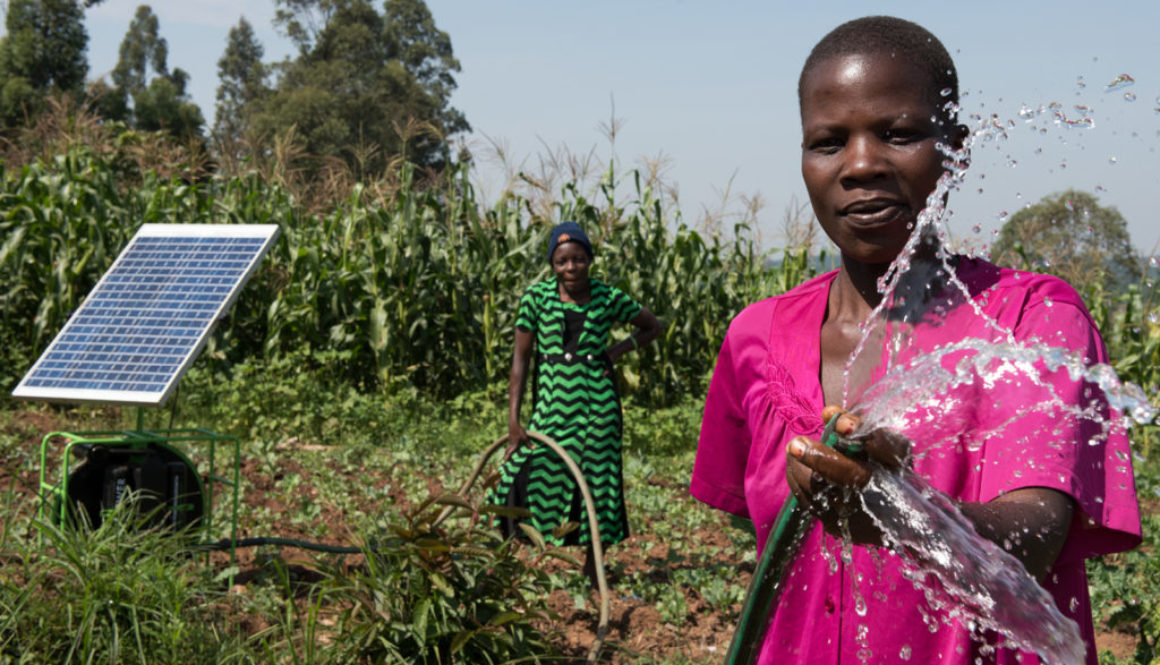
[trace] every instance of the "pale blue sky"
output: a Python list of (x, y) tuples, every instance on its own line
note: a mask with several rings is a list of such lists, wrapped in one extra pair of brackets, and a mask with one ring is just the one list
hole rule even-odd
[[(583, 153), (593, 149), (606, 163), (610, 149), (598, 126), (609, 118), (612, 100), (623, 124), (614, 151), (624, 168), (663, 153), (669, 160), (668, 179), (677, 184), (685, 221), (695, 223), (703, 208), (715, 209), (731, 179), (734, 194), (759, 195), (767, 202), (760, 218), (766, 245), (777, 245), (781, 221), (790, 200), (807, 201), (799, 172), (799, 128), (795, 93), (797, 73), (809, 49), (824, 33), (842, 21), (868, 14), (892, 14), (913, 20), (934, 31), (955, 57), (963, 87), (963, 110), (1014, 122), (1007, 139), (976, 146), (968, 182), (951, 200), (953, 233), (971, 242), (984, 242), (999, 225), (999, 215), (1069, 186), (1094, 192), (1124, 213), (1137, 248), (1155, 254), (1160, 232), (1151, 198), (1160, 190), (1160, 62), (1155, 48), (1160, 2), (1136, 1), (1022, 3), (985, 0), (971, 3), (915, 2), (632, 1), (427, 0), (438, 26), (449, 33), (462, 69), (452, 104), (464, 112), (476, 131), (466, 140), (481, 154), (489, 136), (531, 167), (545, 146)], [(191, 73), (191, 92), (209, 122), (212, 118), (217, 69), (229, 29), (243, 15), (255, 26), (269, 62), (287, 55), (291, 48), (271, 27), (274, 0), (158, 0), (152, 4), (170, 48), (169, 64)], [(139, 1), (109, 0), (88, 12), (91, 77), (107, 73), (116, 62), (118, 46)], [(1054, 103), (1074, 119), (1077, 105), (1090, 106), (1094, 129), (1067, 129), (1039, 115), (1033, 128), (1019, 116), (1020, 107)], [(498, 169), (484, 163), (478, 176), (486, 197), (497, 194)], [(1125, 72), (1136, 80), (1131, 87), (1106, 90), (1107, 84)]]

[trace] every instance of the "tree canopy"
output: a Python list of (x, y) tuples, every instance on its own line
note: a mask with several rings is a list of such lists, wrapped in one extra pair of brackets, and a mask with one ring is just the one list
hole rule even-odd
[(112, 86), (104, 86), (100, 93), (99, 108), (104, 117), (125, 122), (134, 128), (152, 131), (165, 130), (177, 137), (200, 137), (204, 121), (201, 111), (192, 101), (186, 91), (189, 75), (179, 67), (170, 72), (167, 65), (168, 47), (166, 40), (160, 36), (159, 21), (149, 5), (140, 5), (120, 45), (119, 60), (111, 75)]
[(254, 112), (258, 103), (268, 91), (266, 84), (267, 68), (262, 62), (264, 49), (257, 40), (250, 23), (243, 16), (236, 26), (229, 31), (226, 50), (218, 62), (219, 86), (216, 93), (216, 116), (213, 135), (221, 150), (234, 139), (247, 135), (250, 129), (250, 114)]
[(88, 36), (83, 23), (83, 11), (76, 0), (10, 0), (5, 18), (6, 35), (0, 39), (0, 126), (9, 127), (23, 124), (24, 120), (37, 114), (42, 108), (46, 96), (53, 93), (71, 93), (79, 96), (83, 91), (88, 69), (86, 55)]
[(1012, 267), (1023, 267), (1057, 275), (1081, 290), (1098, 281), (1107, 283), (1110, 289), (1118, 292), (1139, 281), (1141, 275), (1140, 258), (1132, 246), (1125, 219), (1115, 207), (1099, 205), (1098, 198), (1087, 192), (1068, 190), (1044, 198), (1012, 215), (1002, 228), (991, 250), (992, 259), (995, 263)]
[(435, 26), (433, 18), (423, 0), (386, 0), (380, 13), (368, 0), (278, 0), (277, 24), (298, 47), (297, 57), (277, 65), (277, 82), (269, 92), (244, 102), (243, 114), (258, 132), (275, 133), (294, 128), (308, 154), (343, 160), (360, 174), (380, 172), (400, 158), (425, 167), (440, 168), (451, 160), (447, 138), (470, 128), (462, 113), (450, 106), (450, 96), (456, 85), (453, 74), (461, 69), (453, 55), (449, 36)]

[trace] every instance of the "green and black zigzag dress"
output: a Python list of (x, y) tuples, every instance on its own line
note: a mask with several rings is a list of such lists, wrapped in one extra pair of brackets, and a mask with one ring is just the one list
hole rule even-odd
[[(594, 279), (590, 281), (591, 300), (584, 306), (560, 300), (555, 278), (532, 286), (522, 296), (516, 326), (535, 334), (534, 410), (527, 429), (546, 433), (568, 451), (582, 471), (592, 493), (603, 546), (626, 539), (628, 531), (622, 476), (622, 409), (613, 376), (602, 376), (609, 366), (605, 354), (613, 323), (630, 321), (643, 309), (620, 290)], [(499, 503), (527, 508), (531, 513), (528, 522), (543, 534), (548, 542), (557, 545), (586, 544), (591, 540), (583, 499), (570, 472), (560, 458), (548, 447), (524, 445), (504, 464), (496, 494)], [(550, 532), (565, 522), (577, 522), (581, 527), (558, 539)], [(504, 531), (512, 532), (515, 523), (503, 520)]]

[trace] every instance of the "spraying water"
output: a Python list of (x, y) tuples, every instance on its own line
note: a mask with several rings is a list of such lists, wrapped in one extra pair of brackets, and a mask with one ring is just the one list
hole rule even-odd
[[(884, 427), (903, 432), (917, 425), (936, 435), (923, 443), (919, 456), (939, 455), (940, 446), (961, 446), (974, 451), (1025, 417), (1037, 423), (1034, 435), (1060, 446), (1097, 445), (1130, 422), (1147, 423), (1156, 419), (1156, 410), (1140, 388), (1120, 382), (1112, 368), (1044, 340), (1020, 342), (1011, 328), (990, 317), (979, 303), (978, 292), (958, 277), (958, 258), (946, 248), (945, 203), (947, 194), (962, 182), (971, 143), (1004, 134), (1009, 127), (993, 118), (981, 118), (963, 150), (944, 149), (947, 171), (929, 197), (906, 247), (878, 282), (883, 299), (862, 327), (863, 337), (846, 365), (845, 402), (853, 402), (852, 370), (856, 362), (879, 362), (882, 377), (858, 399), (855, 409), (863, 417), (861, 433)], [(981, 537), (950, 500), (915, 473), (877, 468), (861, 495), (864, 507), (879, 527), (889, 548), (899, 555), (910, 578), (942, 621), (957, 621), (984, 643), (986, 630), (1002, 634), (1006, 645), (1039, 654), (1049, 664), (1083, 663), (1084, 646), (1076, 624), (1061, 613), (1053, 599), (1006, 549)], [(975, 402), (968, 397), (989, 394), (998, 386), (1023, 397), (1026, 406), (1015, 416), (977, 428), (978, 423), (958, 416), (959, 412)], [(924, 348), (919, 331), (960, 324), (964, 316), (973, 317), (987, 334)], [(1085, 106), (1069, 112), (1057, 107), (1023, 111), (1020, 115), (1050, 113), (1061, 126), (1091, 128), (1095, 123)], [(887, 333), (884, 358), (868, 358), (868, 342), (876, 329)], [(1122, 75), (1109, 88), (1125, 87), (1133, 81)], [(1127, 460), (1123, 460), (1126, 478), (1130, 478)], [(1008, 551), (1021, 544), (1007, 542)], [(1067, 440), (1078, 431), (1080, 440)], [(1039, 534), (1026, 533), (1028, 541)]]

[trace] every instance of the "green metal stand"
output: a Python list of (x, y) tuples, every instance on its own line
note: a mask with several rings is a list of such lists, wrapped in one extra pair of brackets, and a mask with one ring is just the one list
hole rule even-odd
[[(233, 544), (237, 539), (240, 481), (240, 444), (237, 437), (218, 434), (202, 428), (119, 431), (51, 432), (43, 437), (40, 452), (40, 472), (39, 477), (40, 501), (38, 519), (49, 519), (66, 525), (71, 509), (68, 492), (71, 472), (76, 468), (70, 464), (74, 447), (101, 446), (128, 454), (156, 447), (185, 463), (196, 486), (196, 495), (203, 498), (199, 519), (195, 527), (203, 544), (211, 541), (215, 532), (214, 509), (219, 484), (229, 488), (229, 516), (230, 566), (236, 565), (236, 552)], [(194, 446), (204, 446), (207, 453), (204, 477), (183, 451)], [(56, 484), (51, 481), (52, 474), (48, 464), (51, 450), (63, 440), (64, 447), (61, 453)], [(219, 473), (218, 445), (232, 446), (232, 469)]]

